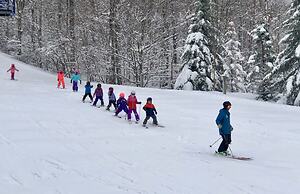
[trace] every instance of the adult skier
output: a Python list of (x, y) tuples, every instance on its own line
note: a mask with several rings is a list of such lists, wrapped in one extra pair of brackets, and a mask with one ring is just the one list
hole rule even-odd
[(221, 135), (222, 139), (222, 141), (218, 149), (218, 153), (222, 155), (229, 155), (228, 149), (229, 145), (231, 142), (231, 132), (233, 129), (233, 128), (230, 123), (230, 114), (229, 110), (230, 110), (232, 105), (231, 104), (229, 101), (225, 101), (223, 104), (223, 109), (220, 110), (218, 115), (216, 119), (216, 123), (219, 129), (219, 134)]

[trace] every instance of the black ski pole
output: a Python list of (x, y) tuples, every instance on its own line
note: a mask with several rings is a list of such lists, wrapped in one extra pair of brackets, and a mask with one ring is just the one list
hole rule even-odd
[(217, 143), (222, 137), (219, 137), (215, 142), (210, 145), (210, 147), (211, 147)]

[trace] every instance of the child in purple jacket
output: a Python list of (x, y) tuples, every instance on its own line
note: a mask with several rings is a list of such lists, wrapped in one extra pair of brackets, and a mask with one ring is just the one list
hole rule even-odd
[(97, 88), (95, 90), (93, 97), (96, 97), (94, 102), (93, 105), (93, 106), (97, 106), (96, 105), (99, 99), (101, 102), (101, 106), (104, 106), (103, 95), (103, 91), (101, 87), (101, 84), (97, 84)]
[(117, 115), (122, 111), (124, 111), (127, 115), (128, 113), (127, 100), (125, 99), (125, 95), (124, 93), (120, 93), (119, 98), (117, 101), (117, 109), (115, 115), (115, 116), (119, 116)]

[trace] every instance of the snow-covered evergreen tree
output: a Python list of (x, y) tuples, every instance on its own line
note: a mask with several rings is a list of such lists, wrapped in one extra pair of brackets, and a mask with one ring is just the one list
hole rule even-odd
[(230, 22), (229, 24), (228, 31), (225, 35), (225, 41), (226, 41), (224, 45), (225, 51), (225, 56), (224, 61), (225, 59), (224, 70), (224, 75), (227, 81), (227, 83), (231, 92), (245, 92), (245, 80), (247, 75), (245, 71), (243, 69), (244, 58), (241, 52), (240, 47), (241, 44), (238, 40), (238, 36), (236, 31), (234, 22)]
[(274, 53), (273, 46), (270, 33), (269, 33), (266, 25), (265, 24), (261, 24), (256, 28), (252, 31), (253, 40), (254, 44), (253, 49), (253, 54), (249, 57), (248, 64), (248, 72), (247, 78), (248, 84), (247, 86), (249, 91), (256, 92), (257, 92), (259, 86), (266, 75), (272, 71), (276, 57)]
[(291, 17), (286, 21), (284, 23), (284, 27), (287, 31), (286, 35), (281, 41), (281, 43), (286, 45), (286, 47), (278, 56), (276, 61), (276, 65), (272, 72), (267, 76), (265, 78), (262, 84), (259, 89), (260, 98), (266, 100), (273, 100), (277, 101), (279, 100), (290, 105), (300, 105), (300, 0), (293, 0), (291, 7), (289, 11)]
[(213, 81), (211, 77), (211, 73), (212, 65), (214, 58), (209, 47), (208, 36), (209, 30), (211, 25), (209, 20), (210, 14), (209, 15), (210, 7), (210, 0), (199, 0), (197, 3), (197, 11), (195, 15), (192, 19), (193, 23), (190, 27), (188, 36), (186, 40), (185, 47), (182, 57), (183, 62), (183, 66), (181, 72), (178, 77), (175, 84), (175, 89), (192, 90), (198, 90), (207, 91), (212, 89), (213, 85)]

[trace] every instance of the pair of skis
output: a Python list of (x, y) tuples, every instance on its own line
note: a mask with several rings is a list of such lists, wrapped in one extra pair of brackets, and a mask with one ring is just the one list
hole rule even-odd
[(222, 157), (234, 159), (239, 160), (248, 161), (253, 159), (251, 157), (237, 156), (228, 154), (230, 155), (225, 155), (218, 153), (220, 152), (215, 151), (215, 155)]
[[(156, 127), (164, 128), (165, 126), (158, 124), (159, 125), (151, 124), (151, 126)], [(149, 128), (149, 125), (145, 125), (143, 124), (142, 126), (147, 129)], [(115, 116), (119, 118), (124, 118), (124, 117), (119, 116)], [(129, 124), (132, 124), (134, 122), (130, 121), (129, 120)], [(135, 124), (139, 124), (139, 122), (137, 121), (135, 121)], [(125, 120), (127, 119), (125, 116)]]

